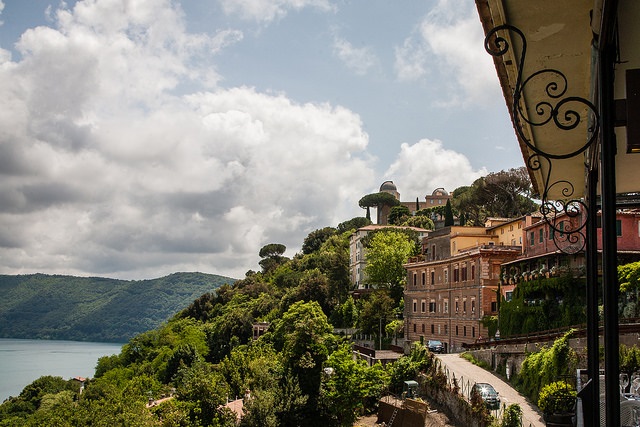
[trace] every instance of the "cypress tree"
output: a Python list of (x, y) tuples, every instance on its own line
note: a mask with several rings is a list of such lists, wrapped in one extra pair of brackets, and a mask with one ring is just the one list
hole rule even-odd
[(445, 208), (445, 221), (444, 226), (453, 226), (454, 224), (454, 219), (451, 205), (450, 200), (447, 200), (447, 202)]

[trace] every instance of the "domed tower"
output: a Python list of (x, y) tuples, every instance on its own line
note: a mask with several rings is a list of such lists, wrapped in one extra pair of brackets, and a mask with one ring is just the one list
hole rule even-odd
[(382, 183), (382, 184), (379, 191), (391, 194), (398, 200), (400, 200), (400, 194), (397, 190), (397, 188), (393, 181), (386, 181)]
[[(391, 206), (382, 206), (378, 207), (377, 212), (377, 219), (376, 223), (382, 225), (388, 225), (388, 217), (390, 213)], [(391, 181), (386, 181), (382, 183), (379, 191), (393, 195), (397, 200), (400, 200), (400, 194), (397, 189), (396, 185)]]

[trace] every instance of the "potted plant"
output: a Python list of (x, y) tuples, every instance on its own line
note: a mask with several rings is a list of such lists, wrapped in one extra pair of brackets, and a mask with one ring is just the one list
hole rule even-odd
[(577, 392), (571, 385), (564, 381), (556, 381), (545, 386), (540, 390), (538, 401), (538, 406), (544, 415), (544, 419), (548, 426), (552, 425), (557, 426), (565, 425), (570, 426), (574, 426), (575, 411), (577, 396)]

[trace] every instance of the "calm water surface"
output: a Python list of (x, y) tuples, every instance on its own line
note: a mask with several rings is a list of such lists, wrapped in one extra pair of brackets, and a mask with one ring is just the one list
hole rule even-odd
[(17, 396), (25, 386), (44, 375), (60, 376), (66, 379), (78, 376), (85, 377), (93, 377), (98, 358), (106, 355), (119, 354), (123, 344), (84, 342), (43, 340), (0, 339), (0, 403), (10, 396)]

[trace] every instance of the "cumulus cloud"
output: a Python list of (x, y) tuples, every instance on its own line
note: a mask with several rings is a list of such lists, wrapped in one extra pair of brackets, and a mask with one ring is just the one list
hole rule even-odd
[(471, 165), (469, 160), (465, 155), (445, 148), (442, 142), (438, 140), (423, 139), (412, 145), (402, 143), (400, 152), (385, 174), (386, 178), (393, 180), (402, 196), (401, 200), (414, 200), (416, 196), (423, 200), (424, 196), (431, 193), (437, 188), (443, 187), (450, 192), (461, 186), (469, 185), (478, 178), (488, 173), (486, 169), (474, 170)]
[(445, 78), (439, 79), (425, 79), (425, 81), (451, 82), (446, 88), (448, 100), (442, 104), (455, 105), (467, 105), (471, 103), (482, 103), (493, 97), (500, 97), (496, 80), (495, 69), (491, 58), (483, 49), (484, 34), (478, 23), (477, 13), (472, 2), (461, 8), (460, 2), (451, 0), (439, 0), (438, 4), (429, 12), (411, 36), (407, 38), (401, 46), (395, 48), (395, 69), (399, 80), (410, 81), (422, 79), (432, 73), (437, 73)]
[(268, 23), (283, 18), (290, 10), (297, 11), (309, 7), (324, 11), (335, 11), (335, 6), (328, 0), (220, 0), (226, 14), (236, 14), (243, 19), (258, 22)]
[[(281, 95), (265, 94), (247, 86), (225, 89), (216, 86), (219, 77), (210, 71), (215, 64), (202, 62), (205, 54), (213, 55), (242, 36), (233, 30), (210, 36), (185, 32), (181, 11), (170, 1), (144, 0), (132, 2), (86, 0), (69, 9), (55, 9), (55, 27), (38, 27), (24, 32), (17, 46), (22, 57), (14, 63), (8, 56), (0, 57), (0, 237), (1, 272), (10, 274), (33, 272), (103, 275), (126, 278), (156, 277), (176, 271), (196, 270), (241, 277), (247, 269), (256, 269), (260, 246), (275, 241), (295, 250), (310, 231), (360, 215), (356, 203), (373, 179), (373, 170), (365, 152), (369, 140), (358, 115), (346, 109), (328, 104), (297, 103)], [(181, 94), (177, 88), (186, 80), (199, 83), (200, 90)]]
[(359, 48), (355, 47), (348, 41), (338, 37), (334, 38), (334, 51), (336, 56), (350, 69), (358, 75), (364, 75), (373, 67), (377, 64), (377, 59), (371, 48), (367, 47), (363, 47)]

